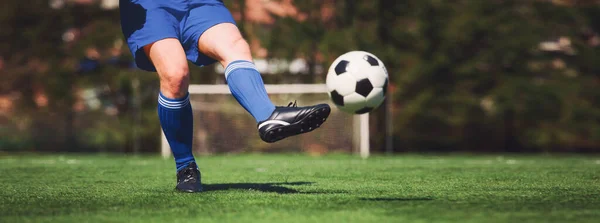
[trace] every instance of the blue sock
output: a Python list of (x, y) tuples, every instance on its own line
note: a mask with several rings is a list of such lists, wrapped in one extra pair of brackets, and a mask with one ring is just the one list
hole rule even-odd
[(193, 117), (191, 105), (189, 99), (189, 94), (182, 98), (178, 99), (170, 99), (166, 97), (160, 92), (158, 99), (158, 114), (161, 126), (172, 151), (176, 164), (177, 170), (180, 170), (185, 167), (190, 163), (195, 161), (192, 151), (193, 125)]
[(256, 120), (256, 122), (260, 122), (266, 120), (273, 112), (275, 108), (274, 104), (270, 100), (267, 93), (261, 76), (256, 67), (251, 61), (239, 60), (229, 64), (225, 70), (226, 79), (230, 90), (236, 99)]

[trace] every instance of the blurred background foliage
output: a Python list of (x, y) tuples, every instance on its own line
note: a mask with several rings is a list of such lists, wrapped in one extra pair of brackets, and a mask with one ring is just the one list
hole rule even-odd
[[(264, 75), (265, 83), (323, 83), (329, 64), (339, 55), (352, 50), (362, 50), (372, 52), (383, 60), (390, 74), (390, 94), (394, 148), (396, 152), (412, 151), (537, 152), (600, 152), (600, 3), (594, 0), (498, 0), (476, 1), (405, 0), (399, 1), (317, 0), (295, 1), (225, 0), (243, 33), (249, 41), (257, 59), (300, 60), (307, 64), (306, 74), (298, 75), (284, 70)], [(155, 152), (160, 149), (159, 126), (155, 111), (158, 82), (156, 75), (136, 69), (121, 34), (119, 12), (112, 0), (31, 0), (26, 3), (11, 0), (3, 2), (0, 10), (0, 151), (136, 152)], [(375, 151), (384, 151), (386, 110), (381, 107), (371, 115), (372, 147)], [(192, 84), (224, 83), (222, 75), (211, 65), (207, 68), (191, 67)]]

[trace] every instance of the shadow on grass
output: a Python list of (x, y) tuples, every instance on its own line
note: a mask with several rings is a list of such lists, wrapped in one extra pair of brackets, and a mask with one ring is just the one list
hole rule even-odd
[(309, 185), (313, 182), (285, 182), (283, 183), (239, 183), (217, 184), (204, 184), (203, 188), (205, 192), (212, 191), (237, 190), (254, 190), (263, 192), (267, 192), (283, 194), (300, 193), (304, 193), (297, 190), (285, 187), (286, 186)]
[(400, 201), (427, 201), (434, 200), (433, 198), (429, 197), (417, 197), (409, 198), (411, 197), (405, 198), (389, 198), (380, 197), (376, 198), (360, 198), (360, 200), (367, 201), (379, 201), (383, 202)]

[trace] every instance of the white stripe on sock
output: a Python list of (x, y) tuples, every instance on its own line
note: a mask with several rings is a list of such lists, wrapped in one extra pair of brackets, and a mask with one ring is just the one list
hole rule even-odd
[(165, 104), (159, 102), (160, 106), (171, 109), (179, 109), (184, 107), (188, 105), (189, 103), (189, 102), (179, 105), (173, 106), (169, 105), (165, 105)]
[(189, 100), (189, 98), (185, 98), (184, 100), (180, 101), (169, 101), (163, 98), (159, 97), (158, 101), (162, 103), (163, 104), (171, 106), (175, 106), (187, 103)]
[(236, 64), (228, 66), (228, 67), (225, 73), (226, 77), (228, 77), (230, 73), (237, 69), (248, 69), (257, 70), (256, 66), (252, 65), (254, 64), (247, 63), (245, 64)]
[(188, 105), (190, 103), (188, 103), (178, 106), (169, 106), (161, 104), (159, 105), (162, 107), (172, 109), (180, 109)]
[(186, 106), (190, 103), (189, 99), (189, 95), (181, 101), (170, 101), (166, 99), (161, 95), (159, 95), (158, 100), (159, 104), (163, 107), (171, 109), (178, 109), (182, 108)]
[(177, 106), (187, 103), (189, 100), (180, 101), (176, 102), (171, 102), (164, 100), (166, 99), (160, 98), (158, 99), (159, 103), (169, 106)]
[(246, 61), (241, 61), (243, 62), (238, 62), (232, 63), (228, 65), (225, 71), (225, 78), (227, 79), (231, 72), (232, 72), (237, 69), (252, 69), (258, 71), (256, 67), (252, 62)]
[(171, 104), (175, 104), (182, 103), (188, 100), (189, 100), (189, 93), (185, 98), (181, 99), (174, 100), (170, 99), (167, 98), (161, 95), (159, 95), (159, 99), (161, 99), (165, 101), (167, 103)]
[(226, 74), (228, 71), (229, 73), (231, 69), (238, 67), (243, 67), (256, 69), (256, 67), (252, 62), (248, 61), (242, 61), (240, 62), (236, 62), (229, 64), (229, 65), (226, 70)]

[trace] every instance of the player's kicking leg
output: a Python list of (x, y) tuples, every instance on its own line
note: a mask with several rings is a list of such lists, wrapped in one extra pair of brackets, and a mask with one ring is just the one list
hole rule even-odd
[(189, 99), (188, 89), (189, 83), (189, 71), (185, 53), (178, 39), (172, 38), (167, 38), (145, 46), (144, 50), (157, 70), (160, 80), (160, 90), (158, 108), (158, 114), (162, 128), (172, 150), (176, 162), (177, 170), (177, 190), (187, 192), (198, 192), (202, 190), (200, 173), (194, 159), (192, 152), (193, 124), (193, 118), (191, 105)]
[(330, 106), (326, 104), (320, 104), (312, 106), (302, 107), (297, 107), (295, 103), (284, 107), (274, 106), (267, 95), (262, 78), (252, 61), (252, 58), (248, 44), (243, 38), (235, 25), (230, 23), (222, 23), (210, 28), (199, 38), (198, 45), (200, 52), (215, 59), (220, 62), (225, 69), (226, 80), (233, 95), (242, 106), (256, 119), (258, 128), (259, 136), (266, 142), (272, 143), (288, 137), (311, 131), (319, 127), (327, 118), (330, 113)]

